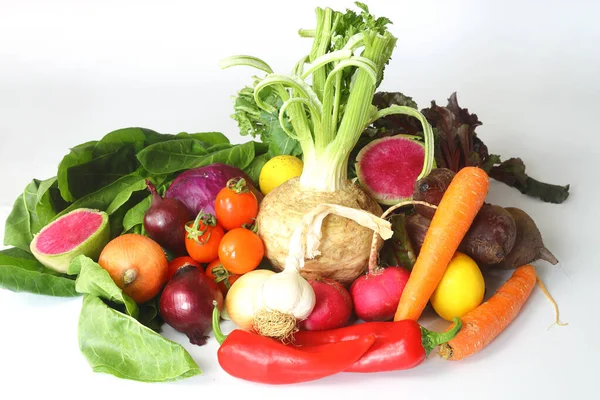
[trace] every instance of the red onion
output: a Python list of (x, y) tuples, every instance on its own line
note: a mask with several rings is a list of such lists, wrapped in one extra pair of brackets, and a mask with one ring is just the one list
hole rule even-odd
[(194, 219), (195, 215), (180, 200), (171, 198), (162, 198), (157, 192), (153, 184), (148, 182), (148, 188), (152, 194), (152, 201), (151, 205), (144, 215), (144, 227), (149, 237), (158, 243), (163, 247), (177, 255), (186, 255), (185, 239), (186, 233), (185, 226), (187, 222)]
[(160, 314), (166, 323), (178, 331), (186, 334), (192, 344), (204, 345), (212, 328), (213, 300), (217, 302), (220, 311), (223, 307), (223, 296), (215, 282), (194, 266), (186, 266), (179, 269), (173, 276), (162, 292), (159, 305)]

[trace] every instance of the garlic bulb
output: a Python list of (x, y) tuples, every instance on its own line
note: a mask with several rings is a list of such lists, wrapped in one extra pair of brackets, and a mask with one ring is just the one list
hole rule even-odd
[(319, 255), (318, 248), (322, 234), (321, 230), (322, 222), (327, 215), (333, 213), (353, 220), (366, 227), (372, 229), (386, 239), (390, 238), (393, 234), (390, 223), (366, 211), (333, 204), (320, 204), (305, 215), (292, 234), (284, 270), (265, 279), (257, 299), (261, 308), (254, 316), (254, 329), (262, 335), (285, 339), (291, 334), (296, 327), (296, 321), (306, 319), (313, 310), (316, 300), (314, 290), (307, 280), (301, 276), (299, 271), (304, 265), (305, 257), (312, 258)]

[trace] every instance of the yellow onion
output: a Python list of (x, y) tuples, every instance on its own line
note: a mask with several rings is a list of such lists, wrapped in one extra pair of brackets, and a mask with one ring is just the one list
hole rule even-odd
[(276, 273), (269, 270), (254, 270), (244, 274), (235, 281), (227, 293), (225, 300), (224, 310), (225, 310), (229, 320), (233, 321), (236, 325), (242, 329), (249, 330), (253, 327), (254, 315), (263, 304), (258, 298), (265, 280)]

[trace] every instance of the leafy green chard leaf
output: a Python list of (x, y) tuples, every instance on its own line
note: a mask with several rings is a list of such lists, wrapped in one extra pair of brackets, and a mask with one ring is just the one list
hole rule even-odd
[(61, 195), (65, 201), (73, 202), (75, 198), (71, 193), (68, 182), (68, 170), (72, 167), (89, 162), (93, 159), (93, 151), (97, 141), (89, 141), (73, 147), (67, 155), (63, 157), (63, 158), (59, 165), (57, 175), (58, 183)]
[(130, 209), (136, 205), (144, 198), (147, 196), (146, 191), (138, 191), (131, 194), (130, 198), (112, 213), (109, 220), (110, 226), (111, 237), (115, 237), (123, 234), (126, 230), (124, 227), (124, 219)]
[[(120, 378), (148, 382), (172, 381), (197, 375), (202, 373), (197, 364), (181, 345), (167, 339), (142, 323), (146, 322), (151, 328), (159, 328), (162, 323), (159, 318), (156, 306), (156, 299), (138, 308), (134, 301), (120, 290), (105, 270), (92, 260), (84, 256), (79, 256), (70, 266), (69, 273), (78, 274), (76, 285), (77, 291), (84, 294), (78, 327), (79, 348), (94, 371), (111, 374)], [(124, 313), (108, 305), (112, 303), (124, 306)]]
[(251, 163), (244, 169), (244, 171), (256, 185), (257, 183), (258, 185), (260, 173), (263, 167), (270, 158), (268, 154), (261, 154), (253, 159)]
[(78, 199), (103, 187), (112, 183), (121, 177), (129, 174), (137, 169), (138, 163), (135, 157), (136, 151), (133, 144), (121, 146), (111, 151), (97, 156), (88, 162), (69, 168), (67, 175), (69, 190), (74, 197)]
[(38, 194), (40, 181), (34, 178), (25, 188), (22, 194), (15, 200), (12, 211), (7, 218), (5, 225), (4, 241), (4, 245), (9, 246), (13, 246), (28, 251), (33, 237), (42, 228), (37, 215), (36, 207), (38, 200)]
[(31, 254), (27, 251), (17, 248), (10, 248), (5, 250), (0, 251), (0, 287), (16, 292), (24, 292), (43, 295), (62, 297), (72, 297), (80, 295), (75, 288), (75, 280), (66, 275), (57, 272), (45, 267)]
[(381, 264), (389, 266), (401, 266), (409, 270), (411, 270), (416, 260), (416, 255), (408, 236), (405, 225), (405, 214), (395, 214), (390, 217), (393, 231), (393, 236), (385, 242), (380, 254)]
[(122, 225), (125, 232), (130, 231), (134, 227), (138, 225), (143, 224), (144, 216), (151, 204), (152, 199), (150, 195), (147, 195), (146, 197), (134, 206), (128, 209), (123, 219)]
[(143, 169), (140, 169), (128, 175), (127, 175), (108, 185), (79, 199), (61, 212), (56, 216), (58, 217), (78, 208), (89, 208), (102, 210), (106, 210), (120, 193), (125, 190), (129, 190), (132, 186), (139, 182), (144, 173)]
[(189, 138), (197, 140), (203, 143), (207, 147), (213, 146), (215, 145), (230, 144), (229, 139), (223, 133), (219, 132), (210, 132), (188, 133), (182, 132), (177, 135), (177, 138)]
[(171, 173), (191, 168), (195, 164), (206, 157), (208, 152), (199, 140), (192, 139), (177, 139), (148, 146), (137, 154), (137, 158), (143, 167), (152, 174), (160, 174)]
[(179, 344), (169, 340), (145, 326), (135, 319), (108, 306), (98, 297), (91, 295), (85, 295), (78, 325), (79, 346), (82, 353), (95, 372), (108, 373), (120, 378), (146, 382), (162, 382), (179, 380), (201, 374), (201, 370), (187, 351)]
[(35, 209), (38, 219), (40, 227), (44, 227), (61, 211), (68, 206), (68, 205), (60, 195), (60, 192), (58, 188), (58, 181), (56, 177), (54, 177), (40, 182), (39, 184)]
[(147, 302), (139, 305), (139, 313), (138, 320), (144, 325), (156, 332), (161, 332), (164, 321), (159, 313), (159, 309), (160, 295)]
[(72, 261), (68, 269), (69, 275), (77, 275), (75, 289), (82, 294), (87, 294), (102, 298), (118, 304), (124, 305), (128, 315), (137, 318), (140, 310), (134, 300), (123, 292), (114, 282), (107, 271), (98, 264), (88, 257), (81, 255)]
[(98, 142), (94, 148), (93, 154), (96, 157), (115, 152), (125, 147), (132, 147), (135, 153), (136, 153), (143, 149), (148, 138), (147, 133), (142, 128), (134, 127), (130, 127), (128, 128), (119, 129), (108, 133)]
[(130, 199), (135, 192), (144, 191), (147, 189), (147, 181), (145, 177), (140, 177), (138, 180), (134, 181), (129, 185), (125, 188), (120, 191), (114, 198), (106, 209), (107, 214), (112, 215)]

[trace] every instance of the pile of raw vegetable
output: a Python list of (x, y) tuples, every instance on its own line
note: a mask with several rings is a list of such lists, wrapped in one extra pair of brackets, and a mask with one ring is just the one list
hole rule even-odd
[[(233, 116), (243, 135), (253, 139), (234, 145), (220, 132), (165, 134), (142, 128), (125, 128), (71, 148), (59, 164), (56, 175), (46, 180), (33, 179), (17, 199), (5, 225), (5, 250), (0, 252), (0, 286), (10, 290), (53, 296), (83, 296), (78, 329), (79, 347), (93, 370), (139, 381), (170, 381), (201, 374), (200, 368), (182, 345), (161, 335), (164, 323), (187, 336), (193, 345), (204, 346), (211, 335), (221, 344), (215, 356), (224, 371), (236, 378), (271, 384), (306, 382), (342, 372), (394, 371), (417, 367), (435, 347), (442, 358), (458, 361), (481, 351), (515, 319), (538, 281), (533, 261), (559, 262), (544, 244), (534, 221), (524, 210), (486, 203), (490, 177), (546, 202), (561, 203), (567, 199), (569, 187), (544, 183), (527, 176), (523, 160), (492, 155), (474, 130), (482, 123), (451, 95), (446, 106), (435, 104), (419, 111), (414, 101), (401, 93), (377, 92), (398, 39), (387, 30), (390, 19), (373, 17), (365, 5), (357, 2), (358, 10), (342, 12), (317, 8), (315, 29), (298, 31), (301, 36), (312, 39), (312, 46), (287, 73), (274, 72), (266, 62), (251, 56), (235, 56), (222, 61), (221, 67), (251, 66), (260, 72), (236, 97)], [(484, 301), (486, 272), (496, 269), (513, 270), (511, 277)], [(417, 323), (427, 306), (449, 323), (445, 332), (433, 332)], [(221, 319), (230, 320), (237, 327), (225, 337), (220, 327)]]

